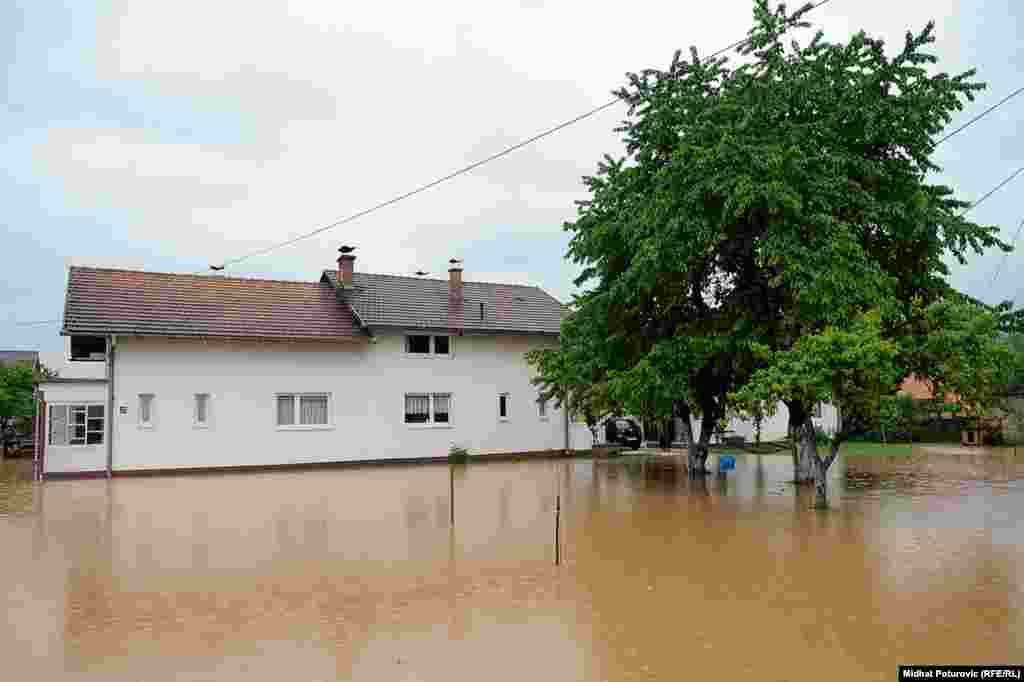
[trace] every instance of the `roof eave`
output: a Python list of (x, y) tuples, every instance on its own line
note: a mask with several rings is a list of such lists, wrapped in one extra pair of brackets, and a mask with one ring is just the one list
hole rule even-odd
[(547, 336), (558, 337), (561, 332), (546, 330), (509, 329), (499, 329), (468, 327), (457, 328), (438, 326), (421, 326), (390, 324), (372, 324), (369, 328), (383, 331), (400, 332), (438, 333), (462, 335), (482, 336), (491, 335), (510, 335)]
[(188, 339), (202, 340), (207, 339), (230, 340), (260, 340), (290, 342), (299, 341), (324, 342), (339, 342), (358, 343), (366, 340), (366, 336), (361, 334), (345, 335), (305, 336), (285, 335), (249, 334), (214, 334), (154, 331), (144, 331), (129, 329), (113, 329), (101, 330), (90, 329), (88, 330), (62, 330), (61, 335), (78, 335), (101, 336), (115, 335), (133, 337), (142, 337)]

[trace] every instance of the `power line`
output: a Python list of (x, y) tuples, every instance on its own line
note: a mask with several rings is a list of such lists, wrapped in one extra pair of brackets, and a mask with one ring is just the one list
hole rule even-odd
[(1024, 85), (1008, 95), (998, 102), (949, 133), (936, 142), (933, 148), (937, 147), (950, 138), (972, 125), (1000, 107), (1005, 103), (1024, 92)]
[(965, 214), (973, 210), (978, 206), (1024, 171), (1024, 165), (1009, 176), (985, 194), (978, 200), (972, 203), (964, 213)]
[[(990, 289), (995, 283), (1007, 259), (1007, 252), (1003, 252), (1002, 257), (998, 265), (994, 271), (989, 285)], [(1011, 243), (1011, 248), (1014, 248), (1022, 230), (1020, 229), (1024, 228), (1024, 219), (1022, 219), (1016, 231), (1013, 239)]]
[[(423, 192), (478, 168), (594, 115), (619, 103), (621, 99), (617, 97), (571, 119), (558, 124), (489, 156), (461, 168), (409, 191), (344, 218), (270, 246), (258, 249), (238, 257), (224, 260), (221, 264), (222, 268), (303, 240), (360, 218)], [(742, 45), (750, 40), (749, 35), (709, 55), (704, 59), (711, 59)], [(833, 0), (820, 0), (799, 10), (796, 18), (801, 17)], [(200, 274), (208, 270), (200, 270), (193, 274)]]
[[(961, 214), (965, 215), (976, 208), (998, 191), (1008, 184), (1024, 171), (1024, 166), (1022, 166), (983, 195), (978, 200), (974, 202)], [(7, 323), (13, 326), (24, 326), (48, 324), (63, 322), (59, 319), (51, 320), (25, 321), (26, 322), (12, 321)], [(1023, 219), (1020, 226), (1019, 224), (1014, 240), (1015, 242), (1019, 236), (1024, 225)], [(1023, 289), (1017, 296), (1024, 292)]]
[(13, 326), (29, 326), (50, 324), (63, 322), (59, 319), (54, 320), (48, 320), (26, 321), (13, 321), (7, 323)]

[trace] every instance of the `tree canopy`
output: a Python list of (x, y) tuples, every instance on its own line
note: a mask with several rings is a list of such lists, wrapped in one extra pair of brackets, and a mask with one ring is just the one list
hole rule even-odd
[[(575, 314), (563, 332), (560, 353), (576, 375), (604, 383), (613, 402), (660, 413), (703, 416), (700, 438), (692, 439), (691, 464), (702, 467), (711, 427), (733, 402), (782, 397), (802, 423), (819, 394), (859, 403), (911, 370), (946, 378), (970, 365), (934, 355), (964, 349), (954, 344), (941, 348), (911, 339), (930, 328), (929, 315), (953, 314), (945, 257), (961, 260), (990, 247), (1009, 248), (996, 237), (997, 228), (975, 224), (964, 216), (969, 204), (932, 179), (934, 142), (955, 113), (983, 87), (971, 71), (954, 75), (933, 71), (934, 24), (907, 35), (901, 48), (889, 53), (882, 41), (859, 32), (845, 42), (828, 42), (820, 31), (805, 43), (786, 40), (787, 30), (805, 26), (806, 7), (793, 13), (760, 0), (754, 2), (754, 26), (734, 60), (677, 52), (666, 70), (650, 69), (631, 74), (617, 94), (630, 108), (620, 128), (625, 149), (620, 157), (605, 156), (595, 175), (584, 179), (590, 194), (564, 228), (572, 234), (568, 256), (582, 268)], [(871, 382), (854, 392), (852, 382), (835, 382), (835, 371)], [(560, 379), (539, 366), (543, 381), (552, 386)]]

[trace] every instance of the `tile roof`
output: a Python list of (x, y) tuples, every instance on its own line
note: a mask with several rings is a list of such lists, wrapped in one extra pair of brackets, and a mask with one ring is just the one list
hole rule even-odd
[[(367, 326), (433, 329), (461, 328), (470, 332), (521, 333), (558, 335), (565, 311), (561, 303), (538, 287), (466, 281), (463, 285), (463, 298), (461, 310), (451, 310), (448, 280), (354, 272), (352, 288), (343, 290), (343, 296), (355, 311), (360, 321)], [(337, 286), (337, 271), (325, 269), (322, 280)]]
[(238, 337), (277, 339), (343, 340), (364, 336), (348, 307), (339, 301), (335, 288), (323, 283), (249, 279), (80, 267), (72, 267), (69, 272), (62, 334), (107, 334), (181, 336)]

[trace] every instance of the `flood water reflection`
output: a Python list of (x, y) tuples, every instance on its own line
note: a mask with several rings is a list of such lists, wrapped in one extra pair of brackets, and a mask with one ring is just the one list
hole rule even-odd
[[(690, 481), (674, 458), (575, 459), (481, 464), (456, 469), (456, 526), (449, 527), (449, 467), (442, 465), (394, 466), (262, 473), (33, 482), (24, 462), (6, 462), (0, 472), (0, 567), (7, 620), (0, 628), (0, 653), (9, 679), (164, 680), (178, 679), (609, 680), (730, 679), (752, 673), (775, 679), (893, 679), (900, 663), (1010, 663), (1024, 660), (1024, 468), (1022, 459), (945, 455), (836, 462), (831, 512), (813, 510), (813, 491), (791, 487), (789, 457), (741, 455), (729, 477)], [(562, 566), (553, 566), (555, 495), (561, 498)]]

